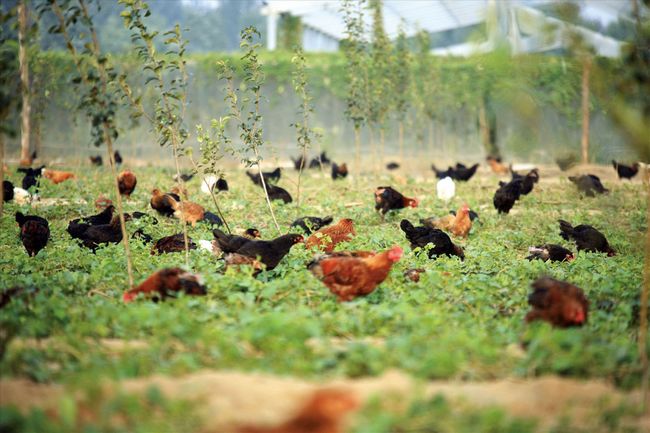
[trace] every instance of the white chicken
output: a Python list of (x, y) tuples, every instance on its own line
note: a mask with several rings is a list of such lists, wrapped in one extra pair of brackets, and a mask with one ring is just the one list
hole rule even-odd
[(449, 177), (445, 177), (437, 182), (436, 188), (437, 192), (437, 198), (447, 202), (452, 199), (455, 195), (455, 184), (453, 180)]
[(201, 185), (201, 191), (206, 194), (210, 194), (210, 193), (214, 188), (214, 187), (217, 182), (218, 178), (214, 176), (207, 176), (202, 180)]
[[(32, 197), (30, 193), (26, 190), (22, 188), (16, 187), (14, 187), (14, 199), (16, 203), (21, 205), (31, 203), (33, 198)], [(36, 194), (34, 198), (36, 198), (37, 200), (37, 198)]]

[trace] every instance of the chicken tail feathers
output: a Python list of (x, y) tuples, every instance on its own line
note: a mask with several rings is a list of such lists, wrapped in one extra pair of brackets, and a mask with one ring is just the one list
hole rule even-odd
[(405, 219), (403, 219), (400, 223), (400, 227), (403, 232), (407, 233), (411, 232), (414, 228), (413, 224), (409, 221)]
[(564, 239), (568, 241), (572, 237), (574, 233), (573, 226), (569, 223), (566, 221), (562, 220), (558, 220), (558, 221), (560, 225), (560, 236)]

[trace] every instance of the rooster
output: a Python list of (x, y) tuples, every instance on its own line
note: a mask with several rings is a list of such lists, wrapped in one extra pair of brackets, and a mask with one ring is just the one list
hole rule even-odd
[(346, 162), (339, 165), (335, 163), (332, 163), (331, 168), (331, 176), (333, 180), (342, 179), (346, 178), (348, 174), (348, 170)]
[(74, 173), (65, 171), (54, 170), (48, 169), (44, 169), (42, 175), (46, 178), (53, 182), (54, 184), (58, 184), (70, 179), (75, 179), (76, 177)]
[(563, 328), (575, 326), (581, 326), (587, 322), (589, 303), (582, 290), (576, 286), (566, 282), (556, 280), (549, 277), (543, 277), (532, 283), (533, 291), (528, 298), (528, 303), (532, 306), (532, 310), (528, 312), (525, 318), (526, 322), (541, 320), (549, 322), (554, 326)]
[(574, 259), (574, 255), (573, 252), (559, 245), (553, 244), (547, 244), (528, 248), (530, 255), (526, 258), (529, 260), (539, 259), (545, 262), (549, 260), (552, 261), (570, 261)]
[(455, 184), (451, 177), (446, 177), (441, 179), (437, 182), (436, 187), (437, 198), (442, 200), (446, 202), (450, 201), (455, 195)]
[(180, 197), (167, 193), (163, 193), (158, 189), (156, 188), (152, 190), (152, 196), (150, 202), (151, 207), (159, 213), (165, 216), (172, 216), (174, 213), (173, 203), (180, 200)]
[(307, 267), (310, 271), (329, 288), (330, 292), (337, 296), (339, 301), (350, 301), (360, 296), (364, 296), (373, 292), (377, 286), (383, 282), (387, 277), (393, 264), (400, 260), (403, 250), (397, 245), (388, 250), (377, 254), (364, 257), (332, 256), (327, 255), (315, 258)]
[(318, 247), (322, 248), (325, 252), (331, 253), (336, 245), (342, 242), (349, 241), (356, 233), (353, 220), (349, 219), (341, 219), (334, 225), (323, 228), (314, 233), (306, 240), (306, 248)]
[(609, 190), (604, 187), (599, 177), (591, 174), (579, 176), (578, 177), (570, 176), (569, 180), (575, 184), (580, 192), (584, 193), (587, 197), (594, 197), (595, 193), (604, 194), (609, 193)]
[(156, 272), (150, 276), (138, 286), (128, 291), (123, 294), (123, 301), (126, 303), (133, 301), (140, 294), (156, 298), (163, 299), (170, 297), (175, 297), (178, 293), (183, 292), (188, 295), (204, 295), (207, 293), (204, 285), (202, 284), (199, 276), (187, 272), (180, 268), (167, 268)]
[(381, 186), (376, 189), (374, 193), (375, 201), (375, 210), (380, 212), (382, 220), (383, 222), (386, 213), (392, 210), (398, 210), (407, 207), (417, 208), (419, 200), (415, 198), (409, 198), (404, 196), (390, 186)]
[(358, 408), (359, 404), (356, 398), (348, 391), (329, 389), (322, 389), (314, 392), (299, 412), (291, 418), (278, 426), (265, 427), (253, 426), (245, 426), (238, 429), (236, 433), (343, 433), (342, 422), (345, 414)]
[(535, 168), (525, 175), (522, 175), (512, 171), (512, 180), (522, 180), (521, 189), (521, 195), (525, 195), (529, 194), (532, 190), (535, 184), (539, 182), (539, 170)]
[(128, 201), (135, 188), (137, 184), (137, 179), (134, 173), (128, 170), (126, 170), (121, 172), (118, 176), (118, 187), (120, 194), (125, 196)]
[(16, 212), (15, 219), (19, 226), (20, 230), (20, 238), (29, 256), (32, 257), (36, 256), (46, 245), (49, 239), (50, 235), (49, 223), (46, 219), (38, 216), (29, 215), (25, 215), (20, 212)]
[(639, 171), (640, 164), (637, 162), (629, 166), (619, 163), (612, 159), (613, 166), (617, 172), (619, 179), (632, 179)]
[(579, 225), (574, 227), (568, 222), (563, 220), (559, 220), (560, 228), (560, 236), (566, 240), (575, 240), (578, 251), (582, 250), (590, 252), (600, 252), (605, 253), (609, 256), (613, 256), (616, 255), (616, 251), (610, 246), (605, 236), (595, 228), (589, 225)]
[(517, 200), (519, 200), (523, 183), (521, 179), (516, 179), (507, 183), (503, 182), (499, 182), (499, 187), (493, 198), (493, 203), (499, 214), (504, 213), (508, 214)]
[(329, 216), (323, 218), (306, 216), (297, 219), (291, 224), (290, 228), (296, 227), (300, 227), (304, 231), (306, 235), (311, 235), (313, 231), (317, 231), (333, 222), (333, 217)]
[(466, 238), (472, 226), (472, 221), (469, 214), (470, 210), (467, 204), (463, 204), (458, 210), (455, 215), (450, 214), (444, 217), (437, 219), (432, 218), (420, 220), (423, 225), (443, 230), (449, 231), (453, 234), (458, 237)]
[(428, 245), (432, 246), (428, 253), (429, 259), (435, 259), (442, 255), (452, 256), (456, 256), (464, 261), (464, 250), (459, 246), (454, 244), (446, 233), (438, 229), (422, 226), (416, 227), (409, 221), (405, 219), (400, 222), (400, 229), (405, 233), (406, 238), (410, 243), (412, 249), (419, 248), (423, 249)]

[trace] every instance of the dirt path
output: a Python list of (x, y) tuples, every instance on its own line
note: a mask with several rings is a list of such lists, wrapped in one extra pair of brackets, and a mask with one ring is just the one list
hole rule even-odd
[[(381, 377), (361, 379), (343, 379), (320, 383), (261, 374), (224, 371), (203, 371), (181, 377), (156, 376), (127, 380), (106, 385), (107, 396), (118, 390), (131, 394), (141, 394), (154, 384), (168, 398), (194, 401), (204, 432), (231, 431), (234, 426), (252, 423), (271, 426), (290, 418), (316, 389), (333, 388), (351, 391), (362, 403), (374, 396), (380, 396), (388, 401), (393, 401), (393, 410), (400, 411), (413, 396), (444, 395), (456, 404), (472, 407), (498, 406), (513, 416), (539, 419), (540, 427), (550, 427), (561, 417), (567, 417), (583, 428), (600, 419), (603, 412), (623, 404), (640, 405), (640, 392), (624, 393), (601, 381), (580, 381), (549, 376), (535, 379), (509, 379), (479, 383), (446, 381), (418, 383), (406, 375), (396, 371), (390, 372)], [(1, 380), (0, 385), (0, 405), (15, 405), (23, 411), (33, 406), (44, 409), (49, 413), (56, 413), (58, 402), (65, 391), (61, 385), (40, 385), (24, 380)], [(641, 431), (650, 431), (650, 416), (634, 421)]]

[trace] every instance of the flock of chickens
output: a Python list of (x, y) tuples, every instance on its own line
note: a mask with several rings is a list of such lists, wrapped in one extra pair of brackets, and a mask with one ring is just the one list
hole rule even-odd
[[(255, 274), (275, 268), (295, 245), (302, 245), (316, 253), (306, 267), (341, 301), (348, 301), (372, 293), (389, 275), (392, 267), (403, 255), (402, 247), (395, 245), (384, 251), (339, 251), (336, 247), (356, 236), (354, 220), (344, 218), (335, 223), (331, 216), (322, 218), (310, 216), (296, 219), (290, 227), (296, 232), (263, 241), (257, 228), (250, 228), (240, 235), (223, 232), (223, 219), (190, 200), (186, 189), (177, 187), (167, 192), (153, 188), (149, 205), (161, 217), (173, 217), (192, 225), (203, 222), (212, 226), (213, 240), (196, 242), (180, 233), (156, 240), (139, 228), (132, 236), (152, 245), (151, 254), (179, 252), (187, 249), (206, 248), (225, 261), (227, 267), (250, 266)], [(440, 218), (422, 218), (417, 226), (405, 218), (398, 224), (412, 249), (418, 254), (426, 254), (430, 260), (443, 256), (465, 259), (463, 248), (453, 242), (452, 238), (467, 238), (478, 215), (464, 203), (458, 210)], [(569, 283), (543, 277), (532, 283), (533, 291), (527, 300), (532, 308), (525, 321), (544, 320), (561, 327), (583, 325), (588, 318), (588, 302), (582, 290)], [(121, 242), (124, 234), (118, 215), (109, 199), (101, 195), (94, 204), (101, 210), (98, 214), (69, 221), (67, 231), (71, 237), (93, 252), (104, 244)], [(142, 297), (161, 299), (175, 296), (180, 292), (190, 295), (201, 295), (207, 292), (198, 276), (180, 268), (167, 268), (157, 272), (123, 294), (123, 301), (130, 302)], [(511, 174), (511, 181), (500, 182), (492, 200), (497, 212), (508, 214), (521, 196), (532, 192), (540, 177), (537, 168), (522, 175), (505, 166), (497, 158), (488, 158), (488, 165), (497, 174)], [(575, 226), (565, 220), (559, 220), (560, 235), (567, 241), (574, 241), (578, 250), (601, 253), (611, 256), (617, 254), (602, 233), (592, 226), (583, 224)], [(19, 236), (28, 254), (35, 257), (47, 244), (50, 238), (49, 221), (39, 216), (16, 212), (15, 218), (20, 230)], [(3, 183), (4, 200), (10, 201), (19, 196), (37, 194), (41, 176), (56, 184), (76, 177), (73, 173), (40, 168), (18, 168), (24, 176), (21, 188), (15, 188), (8, 180)], [(478, 164), (468, 167), (460, 163), (445, 170), (432, 169), (439, 179), (436, 191), (440, 199), (449, 201), (455, 194), (455, 181), (468, 182), (477, 172)], [(383, 222), (386, 214), (419, 205), (419, 199), (405, 196), (390, 186), (379, 186), (374, 192), (375, 209)], [(279, 168), (270, 172), (246, 173), (254, 184), (266, 189), (271, 200), (292, 201), (289, 192), (276, 185), (283, 171)], [(572, 261), (575, 253), (561, 245), (545, 244), (530, 247), (528, 260)], [(609, 192), (595, 175), (568, 178), (587, 196)], [(347, 166), (332, 163), (324, 153), (309, 163), (309, 168), (321, 168), (325, 165), (331, 166), (333, 180), (347, 176)], [(119, 192), (128, 199), (138, 184), (134, 172), (123, 170), (118, 177)], [(210, 176), (202, 180), (202, 191), (209, 193), (229, 190), (226, 179)], [(628, 166), (613, 162), (620, 178), (631, 178), (639, 172), (639, 165)], [(123, 215), (125, 221), (144, 218), (149, 224), (158, 224), (157, 218), (143, 211)], [(408, 269), (404, 276), (417, 283), (422, 269)], [(293, 160), (296, 169), (307, 167), (307, 160), (302, 157)], [(101, 165), (101, 157), (91, 157), (91, 163)], [(182, 181), (188, 181), (193, 175), (182, 174)], [(395, 162), (386, 167), (392, 169), (399, 167)], [(121, 163), (122, 159), (117, 153), (114, 160)]]

